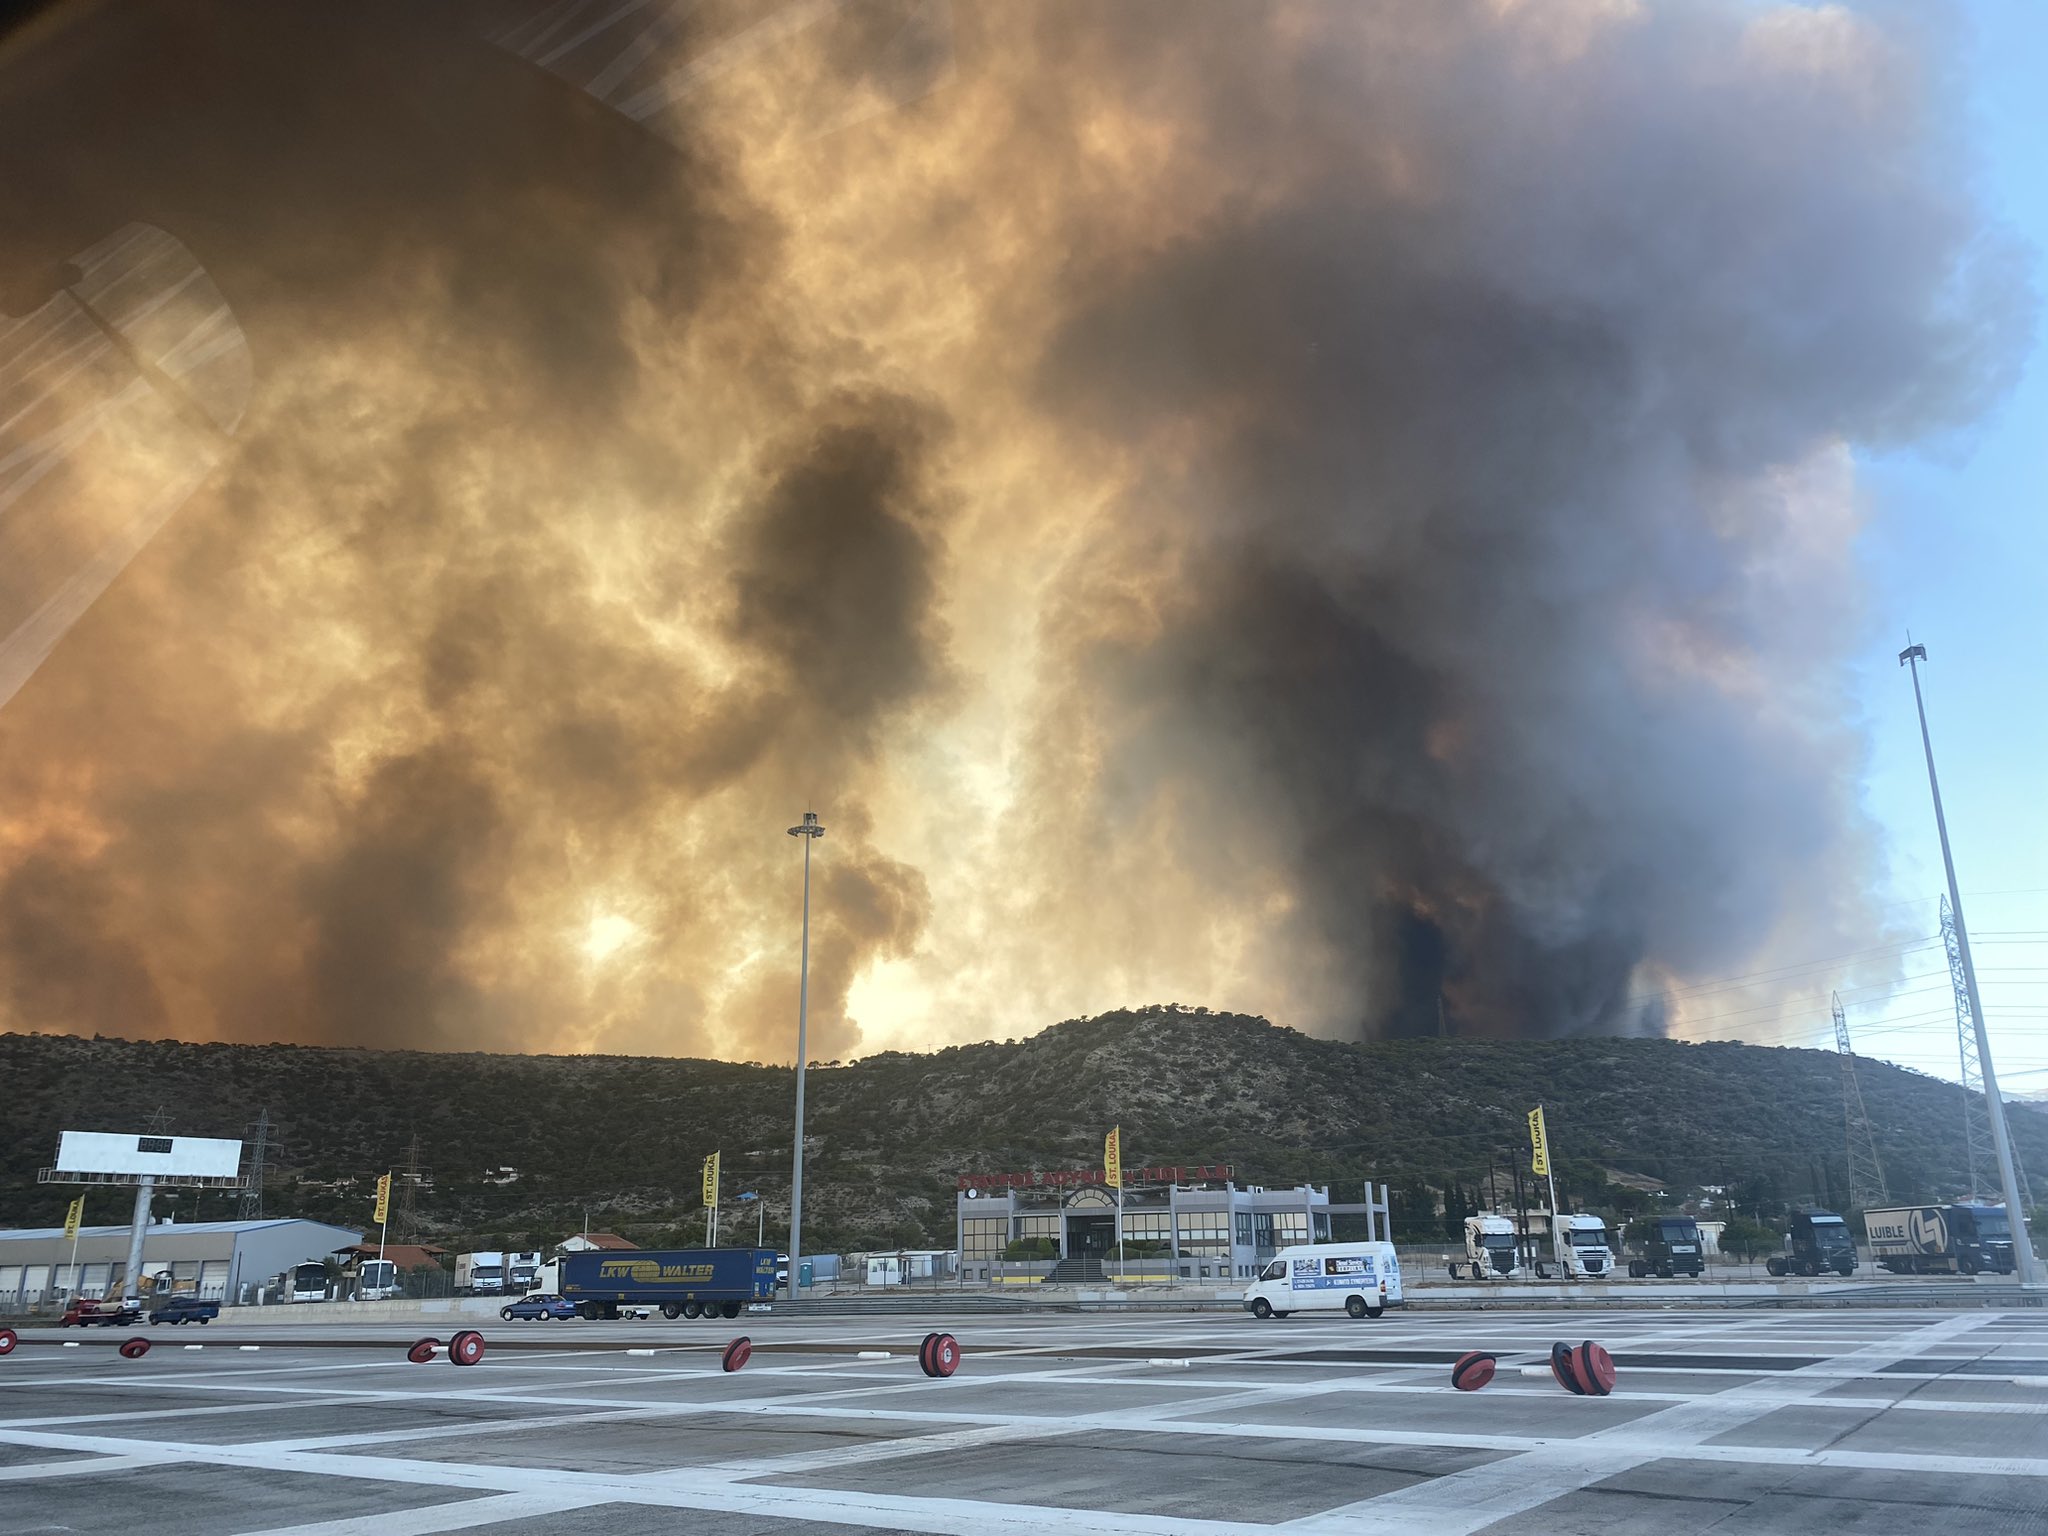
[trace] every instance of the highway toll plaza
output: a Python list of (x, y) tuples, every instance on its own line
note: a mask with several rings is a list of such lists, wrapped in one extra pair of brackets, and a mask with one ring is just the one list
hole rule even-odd
[(9, 1531), (149, 1529), (153, 1536), (656, 1532), (1205, 1533), (1807, 1531), (1823, 1501), (1829, 1528), (2039, 1530), (2048, 1519), (2048, 1312), (2015, 1291), (2010, 1306), (1706, 1307), (1687, 1304), (1396, 1310), (1371, 1323), (1330, 1312), (1265, 1323), (1223, 1312), (949, 1308), (943, 1297), (887, 1313), (752, 1311), (737, 1323), (484, 1324), (422, 1336), (419, 1321), (242, 1323), (225, 1316), (203, 1335), (24, 1327), (0, 1358), (0, 1493)]

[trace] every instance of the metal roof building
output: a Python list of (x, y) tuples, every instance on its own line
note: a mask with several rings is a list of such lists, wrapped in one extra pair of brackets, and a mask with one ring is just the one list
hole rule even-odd
[[(200, 1296), (231, 1302), (296, 1263), (322, 1259), (363, 1237), (360, 1231), (300, 1219), (278, 1218), (261, 1220), (150, 1224), (145, 1234), (142, 1273), (151, 1278), (169, 1273), (175, 1290), (196, 1290)], [(131, 1232), (126, 1225), (80, 1227), (73, 1277), (72, 1242), (60, 1227), (0, 1230), (0, 1314), (50, 1305), (71, 1295), (104, 1296), (121, 1294)]]

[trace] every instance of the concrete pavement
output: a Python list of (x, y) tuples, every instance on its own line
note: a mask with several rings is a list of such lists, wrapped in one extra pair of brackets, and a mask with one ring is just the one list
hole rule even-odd
[[(146, 1359), (121, 1360), (105, 1332), (68, 1350), (42, 1332), (0, 1362), (0, 1497), (9, 1530), (396, 1536), (433, 1531), (633, 1534), (686, 1527), (708, 1533), (919, 1532), (1428, 1532), (1432, 1536), (1538, 1528), (1550, 1533), (1937, 1529), (2040, 1530), (2048, 1520), (2048, 1312), (1900, 1311), (1390, 1313), (1379, 1322), (1133, 1314), (824, 1319), (482, 1325), (491, 1350), (474, 1368), (405, 1362), (410, 1323), (156, 1329)], [(1615, 1353), (1621, 1377), (1612, 1398), (1573, 1398), (1549, 1378), (1548, 1346), (1593, 1335)], [(912, 1356), (928, 1328), (954, 1331), (967, 1351), (959, 1375), (928, 1381)], [(1469, 1347), (1498, 1353), (1501, 1375), (1479, 1394), (1450, 1389), (1448, 1361)], [(711, 1347), (744, 1330), (760, 1351), (743, 1373), (721, 1374)]]

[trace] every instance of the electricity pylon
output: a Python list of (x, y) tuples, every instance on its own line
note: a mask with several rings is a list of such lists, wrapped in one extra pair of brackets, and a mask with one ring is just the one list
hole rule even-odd
[(1849, 1180), (1852, 1202), (1859, 1211), (1884, 1206), (1889, 1198), (1857, 1076), (1845, 1014), (1839, 993), (1832, 994), (1832, 1012), (1842, 1077), (1842, 1090)]

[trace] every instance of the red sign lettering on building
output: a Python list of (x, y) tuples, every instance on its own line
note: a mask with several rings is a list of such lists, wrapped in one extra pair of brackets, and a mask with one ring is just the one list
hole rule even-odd
[[(1018, 1188), (1052, 1188), (1104, 1184), (1105, 1170), (1099, 1168), (1076, 1170), (1046, 1170), (1027, 1172), (988, 1174), (963, 1174), (956, 1177), (956, 1190), (988, 1190)], [(1180, 1184), (1230, 1181), (1234, 1179), (1234, 1166), (1225, 1164), (1191, 1166), (1163, 1166), (1124, 1171), (1127, 1183)]]

